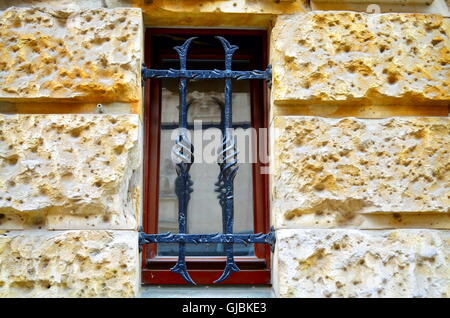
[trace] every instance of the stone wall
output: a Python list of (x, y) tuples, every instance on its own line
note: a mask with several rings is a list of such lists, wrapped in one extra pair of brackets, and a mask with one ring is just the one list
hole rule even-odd
[(447, 103), (450, 95), (450, 81), (448, 67), (450, 60), (450, 22), (439, 15), (399, 14), (370, 15), (361, 13), (335, 13), (312, 13), (280, 17), (272, 33), (273, 40), (272, 53), (274, 84), (272, 97), (275, 104), (308, 104), (335, 101), (378, 104), (433, 104)]
[(45, 8), (41, 7), (12, 8), (0, 12), (0, 95), (0, 127), (0, 297), (133, 297), (138, 295), (140, 283), (140, 261), (138, 249), (138, 229), (140, 225), (142, 180), (141, 181), (142, 132), (140, 115), (142, 99), (140, 71), (143, 51), (143, 30), (141, 9), (131, 8)]
[(0, 132), (0, 214), (0, 229), (22, 229), (35, 227), (51, 229), (137, 229), (139, 221), (136, 208), (140, 195), (136, 193), (138, 168), (140, 164), (139, 121), (137, 115), (98, 115), (94, 114), (62, 115), (51, 115), (0, 115), (0, 124), (2, 128)]
[(312, 229), (304, 230), (278, 230), (276, 262), (279, 283), (277, 291), (280, 297), (449, 297), (450, 293), (449, 274), (449, 231), (427, 230), (384, 230), (370, 231), (333, 229), (327, 230)]
[(273, 175), (272, 200), (273, 222), (276, 226), (292, 228), (305, 227), (320, 227), (333, 228), (348, 227), (371, 228), (371, 220), (366, 217), (376, 213), (381, 221), (386, 214), (398, 221), (398, 227), (402, 224), (401, 218), (417, 213), (437, 214), (433, 227), (448, 224), (450, 208), (450, 190), (449, 186), (450, 166), (450, 119), (442, 117), (396, 117), (384, 119), (358, 119), (354, 118), (330, 119), (319, 117), (286, 117), (276, 117), (274, 124), (277, 129)]
[(270, 57), (274, 75), (270, 106), (271, 170), (270, 184), (271, 222), (276, 228), (277, 242), (272, 271), (273, 287), (277, 297), (449, 297), (449, 202), (450, 198), (449, 133), (450, 53), (448, 0), (435, 0), (431, 4), (397, 0), (369, 1), (380, 5), (381, 12), (406, 12), (385, 14), (366, 14), (368, 1), (298, 1), (240, 0), (231, 1), (57, 0), (0, 0), (0, 139), (0, 297), (134, 297), (139, 293), (140, 273), (137, 232), (142, 211), (142, 96), (140, 70), (143, 53), (143, 22), (148, 26), (254, 27), (269, 29)]
[(277, 297), (450, 297), (450, 279), (448, 265), (450, 254), (448, 243), (450, 220), (450, 120), (448, 116), (450, 95), (449, 40), (450, 31), (448, 21), (438, 15), (406, 14), (370, 14), (351, 12), (311, 12), (279, 17), (272, 32), (271, 58), (274, 74), (272, 97), (272, 160), (271, 191), (272, 221), (277, 230), (277, 243), (274, 258), (274, 286)]
[(0, 237), (0, 297), (132, 297), (136, 295), (139, 284), (139, 267), (137, 242), (138, 238), (137, 232), (131, 231), (71, 230), (73, 231), (12, 231)]
[(0, 72), (4, 73), (0, 90), (0, 99), (38, 99), (42, 101), (49, 99), (69, 99), (72, 101), (115, 102), (135, 102), (139, 100), (140, 75), (140, 66), (141, 44), (139, 31), (141, 27), (141, 14), (139, 9), (102, 9), (83, 11), (51, 10), (43, 10), (39, 8), (25, 8), (23, 9), (8, 9), (2, 12), (0, 18), (3, 22), (0, 27), (0, 36), (3, 40), (0, 45)]

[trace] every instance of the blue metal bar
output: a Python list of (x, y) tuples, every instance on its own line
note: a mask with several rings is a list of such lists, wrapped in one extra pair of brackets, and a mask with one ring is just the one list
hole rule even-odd
[(275, 233), (273, 229), (267, 234), (260, 233), (256, 234), (223, 234), (219, 233), (207, 234), (174, 234), (170, 232), (157, 234), (147, 234), (140, 232), (139, 241), (141, 245), (155, 243), (170, 243), (177, 244), (181, 243), (198, 244), (220, 243), (235, 244), (244, 244), (246, 245), (254, 243), (261, 243), (273, 246), (275, 242)]
[[(174, 154), (181, 160), (176, 166), (177, 177), (175, 183), (175, 191), (178, 198), (178, 208), (179, 234), (187, 233), (187, 220), (188, 204), (190, 199), (190, 195), (193, 190), (193, 183), (189, 171), (194, 160), (193, 151), (194, 153), (193, 145), (189, 139), (187, 132), (187, 115), (188, 111), (187, 98), (187, 82), (186, 78), (180, 78), (179, 89), (179, 103), (180, 107), (179, 116), (179, 123), (180, 133), (177, 142), (177, 149)], [(179, 242), (179, 252), (178, 261), (171, 271), (178, 273), (189, 283), (195, 285), (195, 283), (189, 275), (187, 270), (185, 258), (185, 243)], [(178, 53), (180, 58), (180, 71), (186, 71), (186, 60), (188, 48), (195, 37), (186, 40), (182, 46), (174, 47)]]
[[(222, 124), (220, 123), (202, 123), (202, 129), (212, 129), (210, 128), (222, 129)], [(161, 123), (160, 128), (162, 130), (172, 130), (177, 129), (179, 125), (178, 124), (166, 123)], [(244, 123), (233, 123), (233, 129), (241, 128), (242, 129), (247, 129), (252, 128), (252, 127), (251, 123), (247, 123), (243, 122)], [(196, 127), (192, 124), (188, 124), (187, 128), (188, 130), (192, 130)]]
[[(223, 139), (222, 144), (222, 150), (219, 156), (219, 163), (220, 171), (216, 190), (219, 194), (218, 198), (222, 209), (222, 214), (223, 230), (224, 234), (233, 234), (234, 208), (234, 179), (238, 170), (237, 161), (237, 151), (236, 146), (232, 132), (232, 86), (231, 77), (225, 77), (225, 102), (222, 114), (222, 121), (223, 125), (222, 134)], [(227, 259), (225, 268), (223, 274), (213, 283), (218, 283), (228, 278), (231, 273), (240, 271), (234, 260), (233, 244), (229, 243), (225, 243), (225, 250)], [(230, 44), (227, 40), (222, 37), (217, 36), (216, 38), (221, 41), (225, 51), (225, 73), (231, 73), (232, 57), (238, 47)]]
[(142, 77), (144, 80), (152, 78), (175, 78), (198, 79), (234, 79), (238, 80), (259, 79), (270, 81), (272, 76), (271, 71), (271, 66), (269, 65), (265, 71), (256, 70), (250, 71), (243, 71), (221, 70), (180, 70), (172, 69), (164, 70), (148, 69), (144, 67), (142, 70)]

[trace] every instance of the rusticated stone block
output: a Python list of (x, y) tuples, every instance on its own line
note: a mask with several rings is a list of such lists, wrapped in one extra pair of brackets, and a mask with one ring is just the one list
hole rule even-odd
[(287, 14), (301, 12), (310, 9), (308, 0), (284, 1), (260, 1), (238, 0), (230, 1), (216, 0), (208, 1), (188, 0), (178, 1), (154, 0), (144, 2), (142, 5), (144, 20), (145, 24), (172, 26), (218, 26), (222, 27), (226, 26), (255, 27), (269, 27), (274, 16), (281, 14)]
[(46, 227), (50, 229), (81, 229), (86, 228), (107, 229), (136, 229), (138, 225), (138, 208), (139, 204), (138, 169), (140, 165), (139, 130), (139, 119), (137, 115), (1, 115), (0, 123), (0, 229), (17, 229), (31, 227)]
[[(446, 117), (396, 118), (367, 120), (353, 118), (337, 119), (314, 117), (277, 117), (274, 121), (274, 150), (272, 184), (272, 207), (273, 219), (277, 228), (288, 227), (292, 228), (316, 226), (321, 227), (370, 226), (364, 218), (363, 214), (391, 214), (401, 220), (401, 214), (433, 214), (440, 213), (446, 217), (440, 220), (448, 228), (450, 205), (450, 118)], [(398, 225), (402, 222), (394, 222), (391, 226)]]
[(0, 297), (132, 297), (137, 295), (139, 284), (139, 269), (138, 236), (137, 232), (127, 231), (100, 231), (86, 230), (59, 232), (29, 231), (11, 232), (0, 236)]
[(450, 26), (449, 22), (439, 15), (410, 14), (369, 14), (353, 12), (311, 12), (303, 14), (280, 16), (273, 30), (271, 60), (273, 67), (273, 87), (272, 98), (276, 105), (292, 105), (331, 102), (367, 102), (371, 104), (391, 104), (446, 103), (450, 98), (450, 42), (449, 38)]
[(135, 102), (140, 99), (140, 71), (141, 65), (142, 23), (141, 10), (132, 8), (98, 9), (79, 11), (67, 9), (58, 10), (39, 8), (12, 8), (0, 12), (0, 94), (0, 98), (9, 100), (32, 99), (46, 100), (53, 99), (66, 99), (89, 102), (110, 102), (114, 101)]
[(321, 230), (278, 230), (274, 268), (275, 291), (278, 297), (450, 297), (450, 270), (448, 266), (450, 259), (450, 231), (428, 230), (399, 230), (387, 231), (331, 230), (319, 229)]
[(340, 105), (333, 103), (318, 105), (313, 103), (309, 105), (290, 105), (278, 106), (273, 108), (272, 116), (315, 116), (335, 118), (349, 117), (366, 118), (381, 118), (405, 116), (435, 116), (444, 117), (448, 116), (450, 110), (448, 105), (436, 105), (432, 106), (428, 105), (400, 105), (368, 105), (353, 103), (345, 103)]

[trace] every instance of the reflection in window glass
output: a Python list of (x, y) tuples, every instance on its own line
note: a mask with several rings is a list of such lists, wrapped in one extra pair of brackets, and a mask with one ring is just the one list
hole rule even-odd
[[(171, 150), (175, 142), (171, 137), (174, 129), (178, 128), (179, 102), (178, 79), (163, 79), (162, 84), (160, 159), (158, 233), (168, 232), (178, 233), (178, 202), (175, 192), (175, 182), (176, 176), (175, 165), (171, 158)], [(193, 164), (190, 171), (194, 185), (194, 191), (189, 202), (187, 232), (191, 234), (201, 234), (222, 232), (222, 212), (217, 198), (217, 194), (214, 190), (220, 170), (218, 164), (201, 162)], [(213, 129), (220, 130), (221, 112), (221, 104), (224, 100), (224, 80), (201, 80), (188, 82), (188, 122), (192, 137), (194, 122), (201, 121), (203, 131)], [(234, 182), (235, 191), (234, 208), (234, 234), (253, 233), (253, 203), (252, 164), (248, 162), (239, 164), (239, 169)], [(233, 81), (233, 127), (248, 130), (251, 126), (251, 109), (249, 81)], [(186, 256), (225, 256), (223, 244), (186, 244)], [(158, 244), (158, 256), (178, 256), (178, 244)], [(247, 256), (254, 255), (253, 245), (235, 244), (235, 256)], [(216, 145), (220, 145), (220, 140), (197, 140), (190, 138), (195, 147), (199, 147), (199, 142), (203, 143), (202, 150), (213, 141)], [(217, 147), (209, 147), (217, 159)], [(166, 67), (178, 67), (167, 62)], [(220, 65), (212, 65), (212, 68), (220, 68)]]

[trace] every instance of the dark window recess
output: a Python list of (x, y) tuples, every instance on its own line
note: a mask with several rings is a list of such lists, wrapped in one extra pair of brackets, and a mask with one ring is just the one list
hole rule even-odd
[[(183, 282), (206, 284), (222, 282), (228, 283), (265, 284), (270, 283), (269, 245), (273, 246), (275, 240), (273, 231), (269, 232), (268, 223), (267, 175), (262, 173), (263, 163), (237, 162), (237, 146), (229, 128), (239, 128), (244, 131), (267, 127), (267, 90), (263, 80), (270, 81), (272, 72), (266, 63), (266, 33), (262, 31), (148, 29), (146, 33), (146, 64), (143, 68), (142, 75), (145, 84), (145, 169), (144, 228), (140, 235), (140, 243), (143, 247), (143, 284), (178, 284)], [(195, 162), (192, 136), (180, 132), (173, 141), (173, 129), (184, 128), (193, 133), (195, 125), (200, 119), (203, 130), (214, 128), (222, 134), (217, 153), (218, 163)], [(256, 140), (246, 140), (246, 146), (258, 152), (267, 151), (267, 140), (256, 135)], [(203, 139), (203, 148), (210, 141)], [(174, 163), (172, 151), (178, 159)]]

